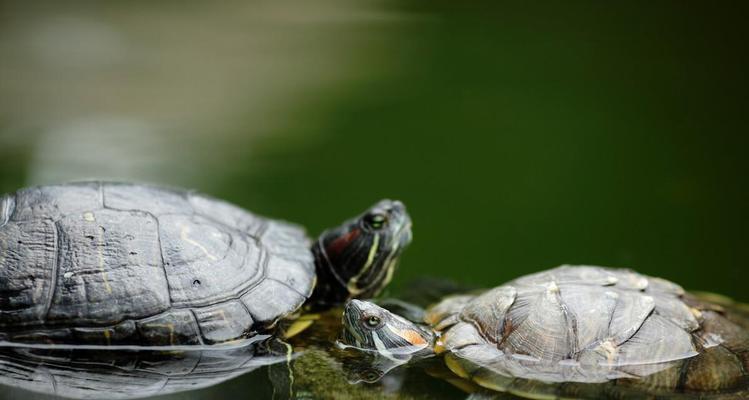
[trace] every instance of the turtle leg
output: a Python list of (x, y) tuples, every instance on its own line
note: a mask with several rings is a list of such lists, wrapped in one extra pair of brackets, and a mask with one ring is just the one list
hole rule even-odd
[(289, 339), (297, 335), (305, 330), (310, 327), (314, 323), (321, 318), (321, 314), (317, 313), (308, 313), (310, 314), (305, 314), (294, 320), (289, 326), (284, 328), (283, 333), (283, 339)]

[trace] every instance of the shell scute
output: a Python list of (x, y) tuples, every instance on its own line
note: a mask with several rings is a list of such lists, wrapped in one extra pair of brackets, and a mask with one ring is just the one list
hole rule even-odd
[(596, 342), (608, 338), (612, 314), (617, 304), (619, 295), (605, 287), (598, 287), (594, 286), (588, 287), (572, 284), (563, 286), (560, 291), (562, 302), (567, 308), (570, 314), (574, 316), (576, 342), (575, 349), (582, 350)]
[(82, 182), (69, 184), (32, 187), (19, 190), (15, 197), (15, 209), (11, 219), (16, 221), (42, 219), (56, 220), (71, 214), (82, 214), (87, 211), (97, 210), (102, 207), (101, 188), (98, 182)]
[(650, 296), (642, 295), (638, 293), (620, 291), (616, 293), (617, 302), (612, 313), (609, 328), (609, 336), (613, 338), (613, 342), (618, 345), (626, 341), (635, 334), (640, 327), (652, 312), (655, 306), (655, 300)]
[(133, 343), (137, 330), (135, 322), (131, 320), (127, 320), (113, 326), (100, 328), (72, 328), (73, 338), (80, 343), (99, 345), (112, 345)]
[(267, 277), (282, 283), (288, 287), (293, 289), (298, 293), (308, 297), (311, 295), (314, 283), (314, 276), (300, 266), (298, 262), (293, 261), (273, 255), (269, 255), (269, 259), (266, 269)]
[(159, 247), (158, 223), (153, 216), (137, 211), (98, 210), (85, 215), (75, 214), (64, 217), (57, 222), (59, 250), (55, 289), (46, 318), (46, 324), (65, 324), (75, 326), (112, 325), (126, 319), (152, 315), (165, 311), (170, 307), (170, 302), (166, 279), (161, 263), (161, 251)]
[(241, 297), (240, 299), (250, 312), (254, 321), (266, 325), (272, 324), (280, 317), (287, 315), (297, 309), (306, 301), (305, 297), (281, 283), (271, 279), (265, 279), (246, 294)]
[(192, 193), (188, 195), (188, 200), (194, 211), (204, 217), (209, 218), (222, 224), (236, 229), (252, 236), (257, 239), (261, 231), (267, 225), (268, 220), (227, 202), (197, 193)]
[(673, 362), (679, 361), (693, 357), (698, 354), (689, 334), (677, 326), (669, 320), (658, 315), (653, 315), (645, 321), (637, 332), (628, 340), (617, 348), (616, 355), (613, 364), (623, 371), (636, 376), (645, 376), (673, 366)]
[(172, 309), (172, 310), (162, 313), (154, 317), (136, 321), (137, 330), (143, 344), (151, 346), (163, 346), (194, 345), (201, 344), (199, 329), (192, 312), (186, 309)]
[(12, 221), (0, 227), (0, 327), (37, 324), (43, 321), (47, 312), (47, 307), (56, 276), (55, 271), (57, 260), (57, 234), (54, 222), (50, 220), (33, 220), (18, 222)]
[(684, 388), (688, 390), (721, 390), (737, 386), (745, 378), (744, 371), (744, 366), (740, 358), (729, 350), (721, 346), (715, 346), (705, 350), (700, 357), (689, 363), (684, 384)]
[(498, 343), (503, 339), (505, 315), (514, 302), (518, 291), (513, 286), (500, 286), (489, 291), (477, 297), (466, 306), (460, 313), (460, 318), (474, 323), (488, 340)]
[(226, 227), (215, 224), (201, 216), (167, 215), (159, 218), (161, 243), (164, 259), (164, 267), (169, 285), (169, 293), (174, 305), (204, 306), (238, 297), (263, 278), (264, 267), (261, 262), (263, 249), (246, 236), (239, 235)]
[(698, 329), (700, 325), (695, 315), (692, 311), (681, 299), (668, 296), (657, 296), (655, 299), (655, 313), (668, 319), (682, 329), (688, 332), (692, 332)]
[(9, 338), (11, 342), (20, 343), (45, 343), (49, 344), (60, 343), (64, 343), (70, 340), (73, 336), (71, 329), (61, 328), (63, 329), (26, 330), (28, 331), (14, 332), (10, 333)]
[(308, 250), (311, 244), (304, 231), (300, 226), (283, 221), (274, 221), (269, 222), (260, 239), (262, 243), (268, 250), (272, 254), (294, 261), (309, 272), (314, 272), (314, 263), (312, 253)]
[(193, 310), (203, 338), (204, 343), (209, 344), (219, 343), (244, 338), (249, 334), (254, 322), (247, 309), (238, 301), (230, 301), (217, 305)]
[(148, 185), (141, 185), (121, 183), (106, 183), (102, 185), (104, 207), (117, 210), (135, 210), (149, 213), (157, 217), (166, 214), (192, 214), (193, 210), (186, 196), (185, 192), (166, 188)]
[(519, 292), (515, 304), (510, 313), (510, 320), (512, 324), (511, 332), (506, 336), (499, 347), (506, 353), (528, 355), (546, 362), (557, 361), (568, 358), (575, 352), (575, 337), (572, 328), (574, 322), (562, 303), (558, 288), (553, 282), (544, 290), (540, 291), (532, 290), (527, 293)]

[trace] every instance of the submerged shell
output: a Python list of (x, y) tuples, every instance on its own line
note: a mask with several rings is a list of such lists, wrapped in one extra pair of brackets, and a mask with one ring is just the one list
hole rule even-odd
[(685, 294), (679, 286), (667, 281), (638, 274), (631, 271), (584, 266), (578, 267), (565, 266), (523, 277), (475, 297), (448, 298), (428, 311), (425, 320), (442, 332), (442, 347), (448, 350), (447, 361), (452, 370), (485, 386), (522, 395), (531, 394), (518, 387), (525, 380), (541, 381), (543, 385), (534, 385), (540, 396), (542, 387), (555, 395), (573, 395), (582, 388), (571, 383), (594, 383), (602, 389), (617, 380), (617, 388), (644, 389), (653, 392), (715, 392), (743, 390), (747, 387), (749, 364), (749, 333), (710, 305)]
[(14, 342), (120, 345), (181, 345), (210, 344), (243, 338), (269, 325), (299, 307), (311, 292), (314, 279), (314, 267), (305, 233), (296, 226), (260, 217), (227, 203), (199, 194), (142, 185), (89, 182), (29, 188), (0, 198), (0, 338)]

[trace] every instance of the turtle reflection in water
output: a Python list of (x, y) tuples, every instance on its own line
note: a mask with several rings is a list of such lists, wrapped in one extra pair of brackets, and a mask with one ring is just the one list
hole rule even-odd
[[(746, 307), (715, 296), (709, 301), (703, 296), (686, 293), (677, 284), (625, 270), (583, 266), (565, 266), (526, 276), (480, 294), (450, 296), (425, 311), (423, 321), (410, 321), (370, 302), (351, 299), (346, 305), (343, 318), (342, 340), (345, 344), (376, 353), (397, 365), (434, 354), (444, 356), (444, 363), (458, 376), (488, 389), (530, 398), (650, 398), (654, 397), (736, 399), (749, 397), (749, 312)], [(379, 360), (373, 366), (394, 367)], [(377, 374), (371, 373), (370, 378), (377, 379)]]
[[(261, 357), (253, 340), (264, 334), (276, 339), (297, 334), (312, 321), (301, 319), (295, 324), (286, 323), (306, 311), (327, 309), (354, 297), (374, 297), (390, 280), (402, 250), (411, 242), (411, 221), (401, 202), (384, 200), (339, 227), (323, 232), (316, 241), (310, 241), (299, 226), (259, 216), (225, 202), (197, 193), (145, 185), (98, 182), (85, 182), (23, 189), (0, 198), (0, 348), (0, 374), (4, 383), (67, 396), (105, 396), (136, 397), (186, 389), (193, 373), (199, 385), (210, 385), (278, 359), (273, 356)], [(186, 365), (192, 365), (181, 383), (149, 384), (151, 377), (165, 371), (182, 372)], [(225, 350), (227, 346), (239, 346), (238, 354)], [(213, 378), (200, 376), (204, 372), (213, 373)]]
[(205, 388), (236, 377), (267, 365), (287, 362), (287, 357), (283, 348), (270, 348), (271, 342), (260, 340), (254, 343), (249, 340), (239, 346), (207, 346), (168, 351), (143, 348), (108, 350), (87, 348), (80, 346), (50, 346), (45, 348), (28, 346), (0, 348), (0, 383), (19, 388), (68, 398), (85, 399), (126, 399), (151, 396)]

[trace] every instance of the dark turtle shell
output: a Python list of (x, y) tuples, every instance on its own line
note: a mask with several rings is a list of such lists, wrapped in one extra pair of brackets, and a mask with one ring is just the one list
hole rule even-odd
[(315, 278), (314, 265), (307, 238), (302, 229), (294, 225), (257, 216), (225, 202), (195, 193), (142, 185), (94, 182), (28, 188), (0, 198), (0, 339), (11, 342), (162, 346), (212, 344), (245, 338), (272, 325), (280, 318), (299, 308), (311, 293)]

